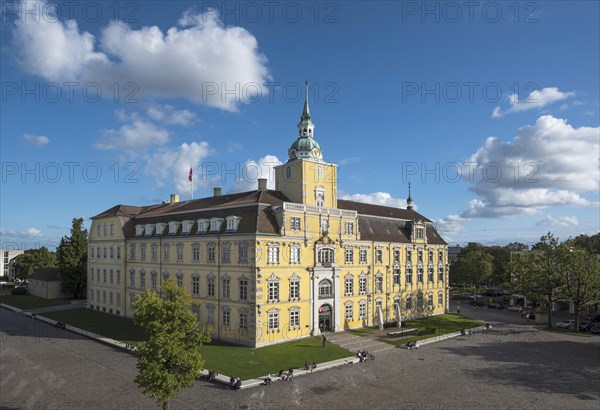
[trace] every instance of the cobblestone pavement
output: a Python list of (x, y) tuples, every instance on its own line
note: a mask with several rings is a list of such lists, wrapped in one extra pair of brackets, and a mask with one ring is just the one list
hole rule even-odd
[[(378, 352), (375, 361), (344, 366), (295, 378), (294, 382), (281, 382), (240, 391), (227, 391), (222, 386), (199, 381), (172, 401), (172, 409), (420, 409), (596, 409), (600, 407), (600, 337), (534, 330), (531, 326), (512, 325), (495, 325), (490, 331), (452, 339), (424, 346), (417, 350), (389, 349)], [(4, 409), (158, 409), (155, 402), (145, 397), (132, 381), (136, 373), (134, 357), (126, 353), (63, 331), (0, 308), (0, 404)]]

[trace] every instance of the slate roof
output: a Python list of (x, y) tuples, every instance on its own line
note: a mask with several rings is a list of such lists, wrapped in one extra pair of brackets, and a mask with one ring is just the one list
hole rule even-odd
[(43, 268), (31, 274), (30, 279), (34, 279), (42, 281), (62, 281), (61, 276), (59, 268)]

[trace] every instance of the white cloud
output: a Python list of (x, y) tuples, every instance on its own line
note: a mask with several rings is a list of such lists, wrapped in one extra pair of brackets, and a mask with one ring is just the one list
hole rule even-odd
[(29, 134), (25, 134), (24, 133), (23, 138), (31, 147), (36, 148), (40, 147), (49, 143), (50, 139), (46, 136), (41, 135), (39, 136)]
[(267, 178), (267, 189), (275, 189), (275, 176), (274, 167), (279, 165), (282, 163), (275, 155), (266, 155), (257, 161), (253, 160), (248, 160), (240, 169), (240, 174), (236, 181), (233, 185), (230, 190), (231, 193), (243, 192), (256, 190), (258, 185), (258, 178)]
[(228, 141), (227, 144), (227, 151), (230, 153), (236, 153), (242, 151), (244, 147), (243, 144), (230, 141)]
[(170, 125), (174, 125), (189, 126), (198, 120), (196, 114), (186, 109), (180, 110), (175, 109), (173, 106), (167, 104), (162, 106), (151, 106), (147, 111), (147, 115), (154, 120)]
[(434, 224), (437, 230), (444, 235), (457, 233), (465, 231), (464, 223), (468, 220), (458, 215), (449, 215), (445, 217), (434, 221)]
[[(559, 101), (564, 100), (575, 95), (575, 92), (561, 92), (557, 87), (550, 87), (539, 90), (533, 90), (528, 96), (521, 100), (520, 101), (517, 94), (507, 97), (510, 107), (504, 111), (499, 106), (494, 108), (492, 115), (493, 118), (498, 118), (510, 113), (521, 112), (536, 109), (541, 109), (546, 106)], [(563, 109), (561, 105), (561, 110), (569, 107), (567, 106)]]
[(545, 218), (536, 223), (536, 226), (554, 226), (565, 227), (576, 226), (579, 224), (578, 219), (574, 216), (567, 216), (555, 218), (548, 214)]
[[(179, 26), (170, 28), (164, 32), (156, 26), (133, 29), (121, 21), (112, 21), (103, 29), (98, 38), (88, 32), (81, 32), (75, 20), (63, 21), (47, 18), (35, 19), (23, 16), (14, 20), (14, 47), (18, 61), (29, 73), (60, 83), (68, 81), (96, 82), (106, 89), (115, 82), (122, 85), (133, 83), (140, 91), (133, 96), (155, 96), (186, 99), (195, 103), (204, 104), (235, 112), (239, 103), (248, 102), (264, 89), (264, 84), (270, 77), (266, 65), (268, 60), (258, 49), (258, 40), (243, 27), (225, 27), (216, 12), (210, 11), (204, 14), (197, 14), (187, 11), (178, 22)], [(226, 95), (225, 90), (237, 89), (236, 95)], [(34, 7), (29, 4), (26, 9)]]
[(358, 162), (362, 159), (359, 157), (350, 157), (348, 158), (344, 158), (337, 161), (338, 164), (341, 165), (346, 165), (350, 163), (357, 162)]
[[(390, 193), (384, 192), (376, 192), (368, 194), (341, 194), (340, 199), (348, 200), (365, 203), (400, 208), (406, 208), (406, 200), (404, 199), (393, 198)], [(413, 203), (413, 205), (416, 210), (416, 207)]]
[(125, 124), (118, 129), (110, 129), (104, 131), (101, 141), (94, 145), (95, 148), (103, 150), (118, 149), (129, 151), (134, 151), (154, 145), (163, 145), (169, 142), (170, 136), (167, 130), (159, 127), (152, 123), (138, 118), (133, 118), (131, 123)]
[(519, 128), (516, 135), (512, 141), (506, 142), (494, 137), (487, 138), (484, 145), (471, 155), (467, 162), (479, 165), (462, 178), (473, 184), (470, 189), (480, 197), (471, 201), (468, 208), (461, 216), (469, 218), (480, 217), (508, 217), (520, 215), (530, 215), (538, 213), (540, 208), (552, 206), (592, 206), (596, 205), (580, 195), (586, 192), (597, 192), (600, 185), (600, 161), (598, 156), (600, 128), (584, 127), (574, 128), (564, 120), (545, 115), (538, 118), (535, 124)]
[(202, 169), (199, 164), (210, 154), (209, 143), (203, 142), (182, 143), (178, 148), (164, 148), (151, 155), (147, 160), (145, 172), (156, 177), (156, 183), (159, 187), (163, 187), (167, 181), (171, 182), (178, 193), (187, 194), (191, 195), (191, 184), (188, 178), (190, 168), (193, 168), (194, 179), (194, 191), (202, 188), (206, 186), (211, 182), (208, 177), (202, 174)]
[(43, 237), (42, 231), (34, 227), (30, 227), (20, 232), (5, 229), (0, 226), (0, 236), (5, 237), (11, 238), (28, 239), (35, 239)]

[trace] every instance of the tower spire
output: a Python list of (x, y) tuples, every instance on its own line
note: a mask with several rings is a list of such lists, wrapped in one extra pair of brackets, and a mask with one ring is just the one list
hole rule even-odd
[(312, 122), (309, 108), (308, 99), (308, 80), (306, 80), (305, 83), (306, 90), (305, 93), (305, 99), (302, 116), (301, 117), (301, 123), (306, 121), (307, 122)]
[(411, 183), (409, 180), (408, 185), (408, 190), (409, 192), (408, 197), (406, 202), (407, 204), (407, 210), (413, 210), (413, 201), (411, 195)]

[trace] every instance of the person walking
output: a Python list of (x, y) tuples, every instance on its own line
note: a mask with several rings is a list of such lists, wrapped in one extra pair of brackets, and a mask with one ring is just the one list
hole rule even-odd
[(327, 341), (328, 341), (327, 337), (323, 334), (322, 335), (322, 347), (325, 348), (326, 346)]

